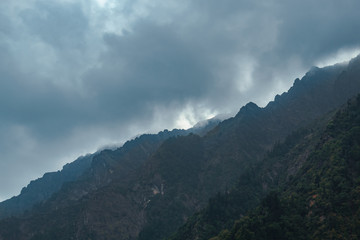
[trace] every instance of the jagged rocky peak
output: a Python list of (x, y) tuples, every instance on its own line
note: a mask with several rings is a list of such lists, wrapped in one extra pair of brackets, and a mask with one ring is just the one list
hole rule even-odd
[(262, 109), (258, 105), (253, 102), (250, 102), (245, 105), (246, 106), (241, 107), (241, 108), (238, 114), (236, 115), (238, 116), (246, 114), (255, 113)]
[[(293, 86), (297, 86), (300, 82), (300, 79), (298, 78), (297, 77), (294, 81)], [(275, 98), (278, 96), (280, 95), (275, 95), (277, 96)], [(277, 99), (275, 99), (275, 100), (276, 100)]]

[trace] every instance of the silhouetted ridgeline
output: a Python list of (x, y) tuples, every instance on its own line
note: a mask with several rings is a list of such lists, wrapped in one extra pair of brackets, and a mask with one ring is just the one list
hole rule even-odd
[[(177, 239), (204, 239), (216, 236), (221, 229), (228, 228), (217, 238), (224, 239), (232, 239), (239, 231), (253, 237), (251, 228), (244, 228), (254, 222), (246, 222), (248, 218), (253, 219), (250, 215), (233, 225), (235, 221), (259, 204), (252, 214), (259, 216), (263, 213), (269, 213), (270, 219), (275, 219), (278, 225), (268, 226), (265, 218), (263, 233), (269, 236), (279, 236), (277, 230), (287, 226), (282, 225), (285, 221), (278, 218), (289, 216), (280, 211), (290, 211), (289, 204), (295, 203), (282, 198), (291, 198), (291, 195), (272, 193), (262, 200), (270, 191), (278, 188), (287, 189), (288, 182), (294, 183), (315, 166), (308, 165), (309, 156), (323, 149), (319, 141), (328, 141), (324, 136), (324, 129), (331, 114), (360, 92), (360, 56), (346, 65), (339, 65), (323, 68), (313, 68), (301, 80), (297, 79), (289, 91), (277, 97), (264, 108), (259, 108), (255, 103), (250, 103), (240, 109), (237, 115), (220, 123), (206, 134), (175, 134), (180, 135), (156, 140), (141, 141), (126, 150), (104, 151), (93, 159), (91, 167), (77, 180), (64, 186), (50, 198), (22, 217), (0, 221), (0, 239), (144, 239), (148, 240), (169, 237), (188, 220), (187, 224), (172, 238)], [(308, 194), (319, 187), (315, 186), (311, 189), (305, 189), (297, 198), (310, 200)], [(309, 202), (296, 201), (299, 205), (299, 212)], [(313, 210), (311, 214), (307, 211), (300, 213), (323, 217)], [(346, 184), (346, 188), (353, 194), (352, 184)], [(296, 211), (292, 224), (296, 225), (298, 218)], [(324, 192), (327, 185), (321, 185), (321, 177), (315, 183), (325, 187)], [(196, 211), (204, 210), (191, 217)], [(324, 160), (314, 162), (321, 164)], [(324, 219), (332, 219), (326, 215)], [(292, 229), (292, 225), (285, 229)]]

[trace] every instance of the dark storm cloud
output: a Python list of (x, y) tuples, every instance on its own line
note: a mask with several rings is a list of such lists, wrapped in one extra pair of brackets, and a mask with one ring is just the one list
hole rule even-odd
[[(263, 105), (275, 94), (288, 88), (293, 80), (313, 65), (343, 50), (350, 50), (360, 47), (360, 17), (358, 13), (360, 1), (217, 1), (213, 0), (185, 1), (109, 1), (101, 8), (93, 1), (5, 1), (0, 3), (0, 129), (0, 182), (7, 183), (0, 186), (0, 199), (14, 194), (33, 177), (38, 176), (46, 170), (58, 168), (65, 161), (109, 143), (122, 141), (144, 131), (155, 131), (174, 126), (184, 119), (193, 122), (214, 113), (235, 111), (248, 101), (254, 101)], [(24, 179), (14, 178), (16, 171), (23, 172)]]
[[(107, 96), (101, 100), (108, 100), (123, 102), (127, 100), (133, 103), (140, 102), (151, 102), (161, 104), (165, 104), (170, 101), (177, 101), (184, 102), (193, 100), (211, 103), (215, 108), (222, 106), (239, 93), (234, 85), (238, 80), (237, 74), (239, 69), (246, 68), (250, 61), (249, 56), (252, 51), (249, 47), (251, 40), (243, 36), (253, 34), (260, 36), (264, 33), (256, 33), (253, 28), (266, 24), (263, 20), (249, 19), (242, 21), (241, 16), (229, 15), (213, 16), (211, 12), (203, 12), (189, 8), (184, 15), (180, 14), (169, 23), (159, 23), (156, 19), (140, 19), (132, 26), (131, 30), (121, 35), (111, 34), (105, 34), (104, 38), (107, 48), (101, 59), (102, 67), (94, 70), (83, 80), (99, 93)], [(134, 92), (138, 92), (139, 99), (134, 96)], [(224, 91), (228, 94), (226, 99), (223, 95)], [(188, 13), (191, 19), (186, 19)], [(190, 16), (196, 16), (194, 19)]]
[(359, 46), (360, 33), (354, 30), (360, 27), (359, 17), (356, 9), (360, 8), (360, 2), (356, 1), (315, 1), (304, 4), (292, 0), (291, 3), (285, 2), (279, 13), (283, 20), (279, 30), (279, 43), (278, 48), (284, 56), (301, 54), (303, 59), (312, 60), (330, 52), (344, 46), (350, 47)]
[[(185, 102), (189, 100), (201, 100), (207, 92), (209, 87), (206, 83), (212, 85), (213, 78), (209, 73), (202, 58), (196, 55), (196, 53), (183, 42), (179, 38), (170, 26), (159, 26), (149, 22), (139, 24), (133, 28), (133, 32), (120, 36), (113, 34), (104, 34), (104, 41), (107, 47), (107, 51), (102, 56), (102, 67), (91, 71), (83, 78), (86, 84), (85, 89), (90, 92), (96, 92), (100, 102), (104, 107), (109, 106), (111, 109), (114, 104), (118, 104), (119, 108), (119, 114), (123, 114), (123, 111), (133, 111), (137, 112), (143, 108), (157, 104), (165, 104), (169, 102)], [(108, 112), (116, 113), (116, 110)], [(122, 106), (128, 108), (123, 110)]]

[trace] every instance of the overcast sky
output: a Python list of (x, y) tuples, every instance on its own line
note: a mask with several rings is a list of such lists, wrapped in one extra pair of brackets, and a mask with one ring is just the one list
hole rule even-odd
[(301, 77), (313, 64), (322, 66), (349, 59), (360, 52), (360, 0), (305, 0), (301, 1), (281, 0), (246, 1), (236, 0), (177, 0), (0, 0), (0, 201), (15, 195), (32, 179), (38, 178), (45, 172), (60, 169), (62, 165), (87, 152), (93, 152), (105, 145), (121, 143), (137, 134), (175, 128), (188, 127), (197, 122), (220, 113), (234, 113), (250, 100), (264, 107), (276, 94), (288, 90), (296, 77)]

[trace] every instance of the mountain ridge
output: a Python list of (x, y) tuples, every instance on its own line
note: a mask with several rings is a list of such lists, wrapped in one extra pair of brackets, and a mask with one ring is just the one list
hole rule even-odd
[[(288, 182), (278, 186), (274, 191), (267, 194), (256, 208), (251, 210), (246, 216), (238, 219), (228, 230), (224, 229), (210, 240), (239, 239), (358, 239), (360, 235), (359, 228), (359, 202), (360, 198), (358, 184), (360, 180), (359, 156), (360, 95), (354, 99), (350, 100), (345, 108), (339, 110), (327, 124), (300, 168)], [(209, 237), (196, 239), (209, 239)]]
[[(20, 194), (4, 201), (0, 203), (0, 219), (12, 216), (18, 216), (25, 212), (30, 210), (35, 206), (49, 199), (54, 194), (61, 189), (63, 185), (78, 180), (82, 181), (81, 176), (93, 166), (93, 158), (96, 162), (99, 157), (98, 155), (103, 155), (110, 154), (113, 152), (122, 151), (119, 149), (129, 149), (135, 147), (135, 146), (147, 141), (152, 141), (151, 138), (160, 143), (167, 138), (173, 136), (186, 134), (192, 132), (202, 135), (218, 124), (220, 120), (216, 117), (201, 124), (195, 125), (194, 127), (187, 130), (175, 129), (169, 131), (165, 129), (156, 134), (143, 134), (128, 141), (127, 141), (121, 146), (111, 150), (106, 148), (98, 151), (92, 154), (88, 154), (80, 157), (73, 162), (65, 164), (61, 170), (54, 172), (47, 172), (41, 177), (35, 180), (33, 180), (25, 187), (21, 190)], [(136, 169), (136, 166), (131, 167)]]
[(95, 154), (88, 154), (88, 155), (79, 157), (74, 161), (63, 166), (62, 170), (55, 172), (51, 172), (45, 173), (42, 177), (32, 181), (25, 187), (21, 190), (20, 194), (4, 201), (0, 203), (0, 219), (12, 216), (16, 216), (21, 214), (29, 209), (36, 204), (46, 200), (55, 192), (59, 190), (64, 183), (76, 180), (79, 176), (80, 177), (85, 170), (90, 167), (92, 159)]
[[(62, 198), (66, 200), (73, 196), (63, 191), (58, 192), (58, 196), (39, 206), (37, 210), (21, 219), (14, 219), (0, 222), (0, 238), (12, 239), (49, 239), (56, 235), (58, 239), (68, 239), (72, 237), (96, 239), (159, 239), (168, 236), (180, 226), (195, 212), (206, 206), (208, 200), (219, 192), (223, 192), (235, 185), (241, 175), (254, 163), (258, 162), (277, 142), (282, 141), (292, 132), (309, 124), (316, 119), (339, 107), (360, 91), (360, 64), (356, 60), (345, 66), (337, 65), (321, 69), (314, 69), (299, 80), (294, 83), (293, 87), (262, 109), (251, 103), (242, 107), (238, 114), (232, 118), (223, 121), (203, 136), (189, 135), (170, 138), (162, 143), (149, 157), (146, 161), (124, 178), (115, 178), (107, 182), (109, 170), (113, 170), (112, 175), (121, 176), (119, 161), (116, 157), (107, 162), (115, 168), (102, 168), (102, 162), (94, 169), (104, 174), (104, 185), (93, 189), (89, 192), (64, 205), (59, 204)], [(13, 238), (1, 229), (6, 225), (19, 232), (17, 238)], [(74, 186), (73, 191), (82, 190)], [(51, 223), (46, 219), (52, 219)]]

